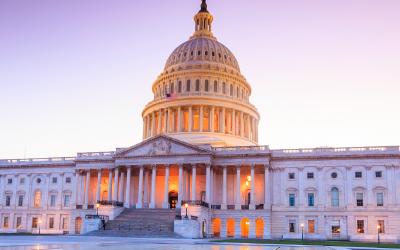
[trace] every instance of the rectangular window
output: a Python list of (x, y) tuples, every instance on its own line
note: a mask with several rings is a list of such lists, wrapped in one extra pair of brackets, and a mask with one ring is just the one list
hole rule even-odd
[(376, 171), (375, 174), (376, 179), (377, 178), (381, 178), (382, 176), (382, 171)]
[(56, 205), (56, 195), (54, 194), (53, 193), (50, 197), (50, 207), (55, 207)]
[(308, 172), (307, 175), (307, 179), (314, 179), (314, 173), (312, 172)]
[(365, 232), (364, 227), (364, 220), (357, 220), (357, 233), (362, 234)]
[(377, 225), (378, 223), (378, 232), (381, 233), (385, 233), (385, 225), (384, 220), (378, 220)]
[(32, 220), (32, 228), (35, 229), (38, 227), (38, 218), (37, 217), (33, 217)]
[(7, 179), (7, 183), (10, 184), (12, 184), (12, 178), (8, 178), (10, 179)]
[(377, 193), (377, 206), (383, 206), (384, 204), (384, 197), (383, 193)]
[(230, 85), (230, 96), (233, 96), (233, 85)]
[(21, 229), (22, 225), (22, 217), (17, 217), (16, 220), (16, 229)]
[(331, 227), (331, 230), (332, 234), (340, 234), (340, 227), (341, 226), (335, 225)]
[(24, 184), (25, 182), (25, 178), (21, 178), (20, 180), (20, 184)]
[(173, 82), (170, 82), (170, 93), (173, 94), (174, 92), (174, 87), (175, 87)]
[(222, 93), (225, 94), (226, 94), (226, 84), (227, 83), (223, 82), (222, 87)]
[(314, 193), (308, 193), (308, 206), (313, 207), (314, 205)]
[(288, 173), (288, 177), (290, 180), (294, 180), (295, 178), (295, 173)]
[(11, 205), (11, 196), (10, 195), (6, 195), (6, 202), (5, 206), (8, 207)]
[(62, 229), (64, 230), (68, 230), (68, 218), (64, 217), (62, 220)]
[(182, 91), (182, 83), (180, 80), (178, 83), (178, 93), (181, 93)]
[(209, 81), (207, 80), (205, 80), (205, 91), (208, 92), (209, 90)]
[(49, 229), (54, 229), (54, 217), (50, 217), (49, 220)]
[(355, 178), (362, 178), (362, 172), (355, 172)]
[(308, 220), (308, 233), (312, 234), (315, 233), (315, 220)]
[(52, 180), (52, 184), (56, 184), (57, 182), (57, 177), (53, 177)]
[(4, 228), (8, 228), (9, 226), (9, 217), (4, 217), (3, 220), (3, 226)]
[(295, 205), (295, 194), (289, 194), (289, 205), (290, 207), (294, 207)]
[(64, 195), (64, 207), (69, 207), (70, 205), (70, 200), (71, 196), (69, 195)]
[(214, 92), (218, 92), (218, 85), (217, 81), (214, 81)]
[(68, 184), (71, 183), (71, 177), (67, 177), (66, 180), (67, 185)]
[(195, 90), (198, 92), (199, 90), (200, 92), (200, 80), (196, 80)]
[(363, 193), (356, 193), (356, 205), (360, 207), (361, 206), (362, 208), (363, 204)]
[(24, 196), (23, 195), (19, 195), (18, 198), (18, 206), (21, 207), (23, 206), (23, 202)]
[(289, 220), (289, 232), (291, 233), (295, 233), (296, 231), (296, 221), (294, 220)]
[(186, 92), (190, 92), (191, 90), (191, 81), (189, 80), (187, 80), (186, 87)]

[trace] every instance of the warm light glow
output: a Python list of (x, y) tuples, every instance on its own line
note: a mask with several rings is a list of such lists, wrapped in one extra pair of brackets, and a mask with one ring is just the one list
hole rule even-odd
[(252, 178), (251, 180), (251, 176), (247, 176), (247, 181), (250, 182), (251, 182)]
[(381, 228), (380, 225), (377, 225), (377, 229), (379, 230)]
[(301, 228), (304, 228), (304, 224), (302, 222), (300, 225)]
[(96, 208), (99, 208), (100, 206), (100, 204), (98, 202), (96, 205)]
[(246, 221), (245, 224), (248, 225), (251, 223), (248, 221)]
[(38, 221), (38, 224), (42, 224), (42, 220), (40, 218)]
[(249, 186), (249, 182), (247, 180), (246, 182), (246, 186)]
[(186, 203), (184, 204), (185, 208), (188, 208), (188, 203)]

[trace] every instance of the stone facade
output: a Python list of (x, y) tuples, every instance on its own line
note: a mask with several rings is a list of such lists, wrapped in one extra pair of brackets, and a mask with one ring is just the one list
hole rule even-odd
[(208, 11), (203, 2), (202, 9), (195, 17), (195, 33), (190, 39), (175, 50), (168, 60), (164, 70), (153, 85), (154, 100), (145, 107), (143, 114), (144, 127), (143, 132), (144, 141), (129, 148), (119, 148), (111, 152), (78, 153), (76, 157), (62, 158), (0, 160), (0, 233), (30, 232), (80, 234), (97, 225), (92, 219), (98, 214), (107, 216), (113, 221), (125, 208), (148, 209), (176, 209), (183, 219), (175, 222), (175, 231), (189, 237), (224, 237), (335, 239), (366, 240), (377, 240), (378, 234), (382, 241), (400, 241), (400, 150), (398, 146), (380, 147), (293, 149), (272, 150), (267, 146), (258, 146), (258, 128), (259, 114), (249, 101), (251, 87), (240, 73), (239, 65), (231, 52), (216, 40), (211, 31), (212, 16)]

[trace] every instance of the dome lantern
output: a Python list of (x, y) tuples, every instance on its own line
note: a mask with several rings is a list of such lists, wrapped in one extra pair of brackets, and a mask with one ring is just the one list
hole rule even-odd
[(217, 39), (213, 36), (212, 31), (212, 27), (213, 17), (209, 12), (207, 8), (206, 0), (202, 0), (201, 8), (199, 12), (194, 16), (195, 26), (195, 32), (192, 37), (192, 38), (205, 37), (215, 39)]

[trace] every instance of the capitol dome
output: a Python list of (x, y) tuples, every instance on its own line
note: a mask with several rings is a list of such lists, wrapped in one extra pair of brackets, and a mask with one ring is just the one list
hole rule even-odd
[(209, 13), (205, 0), (203, 0), (200, 11), (194, 16), (195, 32), (188, 40), (177, 47), (168, 58), (163, 71), (152, 85), (152, 91), (154, 95), (154, 100), (147, 104), (142, 113), (143, 121), (143, 138), (147, 139), (160, 134), (164, 134), (194, 144), (209, 144), (213, 146), (252, 146), (258, 144), (258, 129), (259, 115), (256, 108), (248, 101), (251, 94), (251, 88), (242, 74), (237, 60), (229, 49), (217, 40), (212, 31), (213, 16)]

